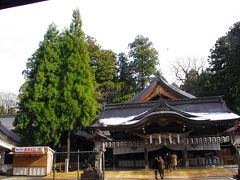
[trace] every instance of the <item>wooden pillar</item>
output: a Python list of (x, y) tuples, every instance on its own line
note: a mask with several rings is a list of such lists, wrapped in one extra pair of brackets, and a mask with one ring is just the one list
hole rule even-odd
[(240, 146), (239, 145), (235, 145), (236, 153), (237, 160), (238, 164), (238, 168), (237, 175), (236, 175), (239, 180), (240, 176)]
[(183, 157), (185, 165), (185, 167), (189, 167), (189, 161), (188, 156), (187, 145), (187, 141), (186, 136), (184, 140), (184, 144)]
[(149, 169), (148, 156), (148, 151), (146, 143), (144, 146), (144, 157), (145, 165), (145, 169)]
[(113, 155), (113, 170), (117, 169), (116, 168), (116, 158), (114, 154)]

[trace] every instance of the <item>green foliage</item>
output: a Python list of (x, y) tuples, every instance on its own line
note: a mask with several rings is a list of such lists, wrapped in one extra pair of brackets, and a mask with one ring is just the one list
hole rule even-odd
[[(84, 40), (84, 34), (81, 29), (81, 24), (80, 14), (78, 10), (73, 11), (73, 19), (70, 28), (59, 34), (54, 24), (50, 25), (48, 30), (44, 37), (43, 43), (42, 41), (39, 47), (28, 61), (26, 70), (22, 73), (25, 75), (26, 80), (19, 95), (19, 100), (17, 116), (14, 124), (18, 133), (20, 133), (24, 138), (24, 143), (34, 145), (40, 144), (43, 145), (57, 145), (62, 137), (67, 133), (69, 138), (71, 132), (80, 128), (88, 126), (95, 117), (97, 106), (95, 98), (95, 92), (92, 74), (90, 70), (88, 59), (88, 54)], [(70, 150), (70, 143), (68, 143), (68, 150)]]
[(28, 60), (27, 65), (27, 69), (22, 73), (25, 75), (26, 81), (22, 87), (20, 92), (19, 99), (18, 110), (17, 115), (14, 124), (16, 127), (16, 131), (22, 135), (26, 144), (57, 144), (59, 141), (59, 132), (58, 130), (60, 125), (57, 117), (55, 113), (55, 109), (57, 105), (59, 76), (58, 78), (59, 62), (59, 58), (58, 45), (59, 47), (58, 38), (58, 31), (55, 25), (51, 24), (48, 29), (44, 37), (44, 40), (40, 43), (39, 47), (33, 55)]
[(133, 42), (129, 44), (130, 51), (129, 53), (129, 57), (132, 58), (131, 66), (134, 73), (134, 78), (136, 82), (137, 86), (137, 91), (140, 91), (144, 89), (146, 85), (149, 81), (152, 75), (156, 74), (156, 67), (158, 59), (158, 52), (154, 49), (153, 44), (153, 43), (149, 41), (149, 39), (142, 36), (138, 35)]
[(202, 72), (199, 77), (199, 97), (208, 96), (216, 95), (218, 94), (214, 94), (213, 89), (213, 85), (214, 83), (212, 77), (212, 73), (206, 70)]
[(134, 96), (136, 89), (136, 85), (133, 75), (132, 67), (130, 66), (130, 62), (126, 54), (125, 53), (121, 53), (119, 54), (118, 55), (118, 62), (117, 67), (118, 81), (121, 87), (118, 94), (113, 98), (113, 102), (115, 103), (124, 102), (130, 99)]
[[(12, 115), (16, 115), (16, 111), (17, 112), (15, 108), (9, 108), (8, 113), (8, 114)], [(1, 110), (0, 109), (0, 111), (1, 111)]]
[(4, 106), (0, 106), (0, 115), (3, 115), (5, 113), (5, 109)]
[(199, 96), (199, 76), (200, 76), (198, 72), (196, 70), (192, 69), (192, 71), (191, 69), (187, 75), (188, 76), (184, 83), (184, 84), (181, 85), (180, 88), (185, 91), (193, 95), (198, 96)]
[(210, 67), (209, 70), (213, 73), (212, 77), (213, 89), (214, 94), (220, 94), (224, 95), (227, 102), (229, 106), (235, 110), (239, 110), (240, 98), (239, 93), (240, 95), (240, 70), (239, 72), (240, 66), (240, 22), (236, 22), (230, 29), (225, 36), (218, 39), (213, 49), (211, 49), (211, 55), (209, 58)]
[(113, 52), (114, 51), (101, 49), (100, 45), (97, 44), (95, 39), (91, 38), (92, 37), (87, 37), (87, 46), (89, 54), (90, 64), (90, 65), (95, 76), (95, 80), (97, 84), (97, 90), (101, 95), (102, 96), (100, 102), (103, 104), (113, 102), (113, 98), (118, 94), (120, 89), (120, 85), (117, 80), (117, 71), (116, 67), (117, 65), (117, 61), (115, 53)]
[(59, 101), (60, 107), (58, 113), (61, 120), (61, 124), (64, 131), (71, 131), (77, 128), (84, 126), (88, 126), (95, 117), (97, 105), (94, 96), (95, 90), (93, 86), (93, 78), (90, 69), (88, 61), (88, 54), (87, 50), (85, 46), (84, 38), (84, 34), (81, 29), (81, 23), (79, 11), (75, 10), (73, 13), (73, 19), (69, 30), (65, 30), (61, 35), (60, 40), (61, 43), (60, 48), (61, 55), (60, 78), (60, 97)]

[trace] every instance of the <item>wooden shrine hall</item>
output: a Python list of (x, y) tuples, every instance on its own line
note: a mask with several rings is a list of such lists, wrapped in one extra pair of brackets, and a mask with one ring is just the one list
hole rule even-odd
[(126, 103), (110, 104), (106, 105), (100, 117), (91, 127), (93, 129), (99, 129), (113, 140), (105, 142), (106, 151), (105, 155), (106, 159), (106, 167), (115, 168), (151, 168), (153, 159), (156, 155), (160, 155), (164, 158), (167, 153), (173, 154), (174, 152), (178, 157), (178, 166), (210, 166), (236, 163), (234, 144), (234, 138), (230, 135), (222, 134), (228, 129), (234, 126), (235, 122), (240, 120), (240, 116), (234, 113), (227, 107), (223, 98), (219, 96), (211, 97), (196, 97), (181, 90), (169, 84), (162, 79), (157, 78), (151, 82), (149, 86), (139, 93)]

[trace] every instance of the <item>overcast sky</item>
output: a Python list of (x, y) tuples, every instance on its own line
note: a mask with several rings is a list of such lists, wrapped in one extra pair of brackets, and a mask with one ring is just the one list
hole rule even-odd
[(51, 1), (43, 2), (24, 6), (0, 10), (0, 91), (11, 92), (18, 94), (18, 90), (24, 82), (24, 78), (21, 73), (25, 69), (27, 60), (34, 52), (38, 47), (39, 42), (42, 41), (49, 24), (53, 22), (57, 25), (60, 32), (65, 27), (69, 26), (71, 20), (72, 10), (76, 8), (80, 9), (81, 16), (83, 23), (83, 30), (85, 34), (96, 38), (98, 43), (105, 49), (110, 49), (117, 53), (124, 52), (128, 52), (128, 44), (133, 41), (137, 35), (142, 35), (149, 38), (159, 53), (160, 66), (164, 76), (171, 84), (174, 80), (174, 76), (171, 70), (171, 64), (179, 58), (194, 57), (207, 59), (210, 54), (209, 50), (213, 47), (217, 39), (225, 34), (234, 23), (240, 20), (240, 0), (75, 0), (53, 0)]

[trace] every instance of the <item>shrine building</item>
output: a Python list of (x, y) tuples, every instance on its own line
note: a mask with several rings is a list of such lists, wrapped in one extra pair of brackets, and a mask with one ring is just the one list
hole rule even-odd
[(186, 167), (203, 166), (213, 166), (227, 164), (235, 164), (236, 162), (234, 143), (234, 138), (230, 135), (222, 134), (228, 129), (232, 127), (240, 118), (237, 114), (233, 113), (227, 106), (224, 100), (221, 96), (207, 97), (196, 97), (177, 88), (169, 84), (161, 78), (157, 78), (150, 83), (151, 84), (126, 103), (107, 104), (98, 120), (90, 127), (93, 129), (99, 129), (112, 140), (105, 142), (106, 151), (105, 156), (106, 167), (113, 168), (151, 168), (153, 159), (157, 154), (164, 158), (167, 153), (178, 155), (178, 166)]

